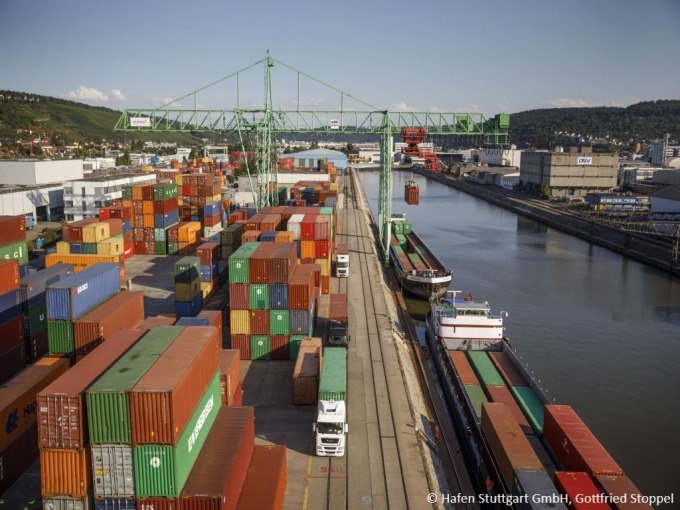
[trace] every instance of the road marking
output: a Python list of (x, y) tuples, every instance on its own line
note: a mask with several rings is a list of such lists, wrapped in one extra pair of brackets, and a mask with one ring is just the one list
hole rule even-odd
[(308, 462), (306, 475), (305, 480), (305, 487), (303, 499), (303, 510), (307, 509), (309, 494), (309, 481), (311, 477), (312, 461), (313, 458), (310, 451), (308, 458)]

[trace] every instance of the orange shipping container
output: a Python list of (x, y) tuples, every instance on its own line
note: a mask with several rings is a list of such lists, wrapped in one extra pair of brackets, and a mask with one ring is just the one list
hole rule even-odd
[(40, 451), (40, 464), (41, 492), (43, 497), (56, 496), (66, 496), (77, 498), (86, 496), (92, 483), (90, 456), (90, 448), (79, 450), (53, 449), (44, 449)]
[(282, 510), (287, 480), (286, 461), (286, 447), (281, 445), (256, 445), (254, 449), (244, 484), (240, 494), (236, 510), (249, 510), (255, 508), (259, 510)]
[(121, 256), (89, 255), (80, 255), (72, 254), (68, 255), (56, 254), (48, 254), (45, 258), (45, 263), (46, 267), (50, 267), (59, 263), (70, 264), (74, 266), (74, 272), (78, 272), (97, 263), (106, 262), (112, 263), (113, 262), (121, 264)]
[(301, 258), (315, 259), (316, 251), (315, 241), (301, 241)]
[(220, 358), (221, 388), (222, 405), (232, 405), (236, 390), (240, 383), (240, 351), (237, 349), (222, 349), (219, 354)]
[(146, 228), (153, 228), (154, 226), (154, 215), (152, 214), (143, 214), (143, 227)]
[(57, 378), (68, 370), (70, 366), (69, 360), (61, 358), (43, 358), (0, 387), (0, 433), (0, 451), (4, 450), (27, 430), (36, 423), (36, 395)]
[(151, 201), (145, 201), (143, 202), (142, 203), (142, 210), (143, 214), (154, 214), (154, 209), (153, 204), (155, 204)]

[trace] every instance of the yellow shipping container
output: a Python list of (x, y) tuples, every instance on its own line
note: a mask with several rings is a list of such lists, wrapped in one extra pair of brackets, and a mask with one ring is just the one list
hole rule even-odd
[(327, 257), (323, 259), (315, 259), (315, 263), (320, 265), (321, 269), (320, 270), (321, 275), (324, 276), (330, 276), (330, 261)]
[(174, 177), (174, 182), (179, 185), (183, 184), (183, 174), (176, 174)]
[(221, 194), (214, 194), (209, 201), (210, 202), (217, 202), (221, 201)]
[(84, 243), (97, 243), (106, 239), (110, 238), (110, 227), (109, 223), (105, 222), (98, 222), (82, 227), (82, 235)]
[(301, 241), (301, 258), (314, 258), (316, 253), (315, 246), (315, 241)]
[(241, 334), (248, 335), (250, 334), (250, 314), (249, 310), (230, 310), (230, 334), (235, 335)]
[(188, 302), (193, 300), (196, 295), (201, 292), (201, 283), (200, 279), (196, 278), (193, 282), (189, 283), (175, 283), (175, 300)]
[(336, 183), (331, 183), (329, 189), (333, 191), (338, 191), (338, 184)]
[(56, 254), (48, 254), (45, 258), (45, 263), (46, 267), (50, 267), (59, 263), (72, 264), (74, 268), (74, 272), (78, 272), (95, 264), (103, 262), (116, 263), (120, 264), (120, 256), (90, 255), (82, 255), (72, 254), (68, 255)]
[(294, 242), (294, 233), (290, 231), (281, 231), (276, 233), (275, 242)]
[(66, 255), (70, 254), (70, 244), (64, 241), (60, 241), (56, 243), (56, 253), (58, 254), (62, 254)]
[(197, 237), (197, 233), (201, 230), (201, 222), (188, 222), (178, 228), (178, 240), (181, 242), (186, 242), (190, 243), (196, 241)]
[(201, 281), (201, 288), (202, 296), (203, 300), (206, 300), (213, 290), (213, 286), (212, 282), (207, 282)]
[(123, 255), (124, 251), (124, 240), (121, 238), (111, 238), (97, 243), (97, 255), (118, 256)]
[(143, 173), (152, 173), (153, 171), (153, 167), (149, 165), (145, 165), (147, 166), (142, 166), (140, 170)]
[(4, 450), (36, 422), (36, 395), (70, 368), (70, 361), (64, 358), (42, 358), (2, 385), (0, 389), (0, 421), (3, 425), (0, 429), (0, 451)]
[(122, 201), (122, 206), (127, 209), (132, 209), (132, 200), (124, 199)]

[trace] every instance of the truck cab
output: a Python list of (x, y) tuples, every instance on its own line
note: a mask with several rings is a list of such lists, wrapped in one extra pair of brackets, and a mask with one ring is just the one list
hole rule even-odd
[(346, 407), (344, 401), (335, 401), (319, 400), (317, 407), (317, 419), (313, 426), (316, 438), (315, 442), (316, 446), (316, 454), (319, 456), (344, 456), (346, 435), (348, 431), (348, 426), (346, 418)]
[(347, 244), (342, 243), (337, 245), (335, 251), (335, 263), (336, 277), (340, 278), (344, 278), (349, 276), (349, 254)]

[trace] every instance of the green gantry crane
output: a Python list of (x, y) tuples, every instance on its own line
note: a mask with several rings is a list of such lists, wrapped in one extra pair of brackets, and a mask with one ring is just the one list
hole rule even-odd
[[(257, 148), (255, 186), (247, 157), (245, 161), (257, 209), (278, 203), (277, 182), (277, 155), (274, 136), (278, 133), (351, 134), (379, 134), (381, 138), (380, 149), (380, 171), (378, 224), (385, 265), (389, 260), (392, 183), (392, 133), (407, 127), (425, 128), (430, 135), (446, 135), (481, 138), (486, 147), (504, 147), (508, 145), (509, 114), (498, 114), (488, 120), (480, 113), (413, 112), (394, 112), (374, 106), (288, 65), (274, 58), (268, 53), (263, 59), (156, 108), (126, 108), (114, 127), (114, 131), (135, 132), (199, 132), (228, 131), (237, 132), (245, 155), (245, 140), (254, 137)], [(273, 108), (271, 70), (277, 64), (297, 75), (297, 108), (290, 110)], [(262, 108), (242, 108), (240, 96), (240, 76), (257, 65), (264, 65), (264, 100)], [(324, 110), (301, 109), (300, 89), (301, 79), (308, 79), (339, 95), (339, 108)], [(230, 109), (203, 109), (198, 107), (198, 93), (230, 79), (235, 81), (236, 106)], [(173, 106), (186, 99), (193, 100), (193, 108), (180, 108)], [(352, 101), (363, 106), (363, 110), (345, 108), (346, 101)], [(275, 192), (270, 194), (270, 183), (274, 184)]]

